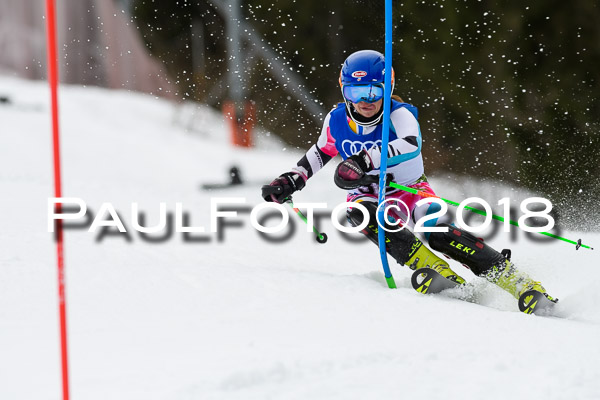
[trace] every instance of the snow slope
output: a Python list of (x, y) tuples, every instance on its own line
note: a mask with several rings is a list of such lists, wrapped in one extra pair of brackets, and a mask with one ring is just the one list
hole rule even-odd
[[(233, 219), (239, 226), (225, 226), (223, 241), (208, 231), (199, 241), (185, 242), (180, 232), (153, 244), (133, 230), (131, 204), (136, 201), (147, 216), (146, 226), (158, 223), (160, 201), (172, 212), (179, 201), (195, 226), (210, 227), (210, 200), (217, 197), (245, 198), (247, 208), (260, 204), (259, 187), (294, 164), (300, 154), (261, 133), (258, 147), (251, 150), (230, 148), (226, 126), (219, 115), (201, 107), (194, 111), (147, 96), (95, 88), (63, 87), (60, 94), (64, 196), (81, 197), (95, 214), (108, 201), (120, 214), (130, 235), (103, 235), (70, 228), (65, 236), (71, 389), (73, 399), (374, 399), (387, 398), (470, 399), (600, 399), (600, 326), (598, 260), (597, 251), (578, 250), (563, 242), (539, 243), (525, 239), (520, 231), (513, 243), (508, 235), (498, 235), (490, 241), (495, 248), (511, 247), (516, 264), (544, 283), (547, 289), (560, 299), (556, 317), (529, 316), (518, 312), (515, 299), (453, 263), (454, 268), (479, 288), (479, 305), (444, 296), (423, 296), (410, 289), (410, 271), (399, 266), (392, 267), (399, 290), (386, 289), (376, 248), (368, 243), (347, 243), (326, 219), (321, 225), (331, 238), (325, 246), (317, 244), (294, 214), (295, 234), (283, 243), (268, 243), (251, 227), (248, 211)], [(56, 268), (52, 236), (47, 231), (47, 200), (53, 193), (47, 85), (0, 77), (0, 95), (10, 95), (13, 104), (0, 106), (0, 382), (0, 399), (59, 399), (60, 393)], [(459, 185), (451, 179), (433, 179), (433, 184), (440, 195), (456, 200), (485, 193), (493, 203), (505, 194), (519, 200), (530, 194), (476, 181)], [(297, 202), (327, 202), (330, 210), (345, 198), (332, 182), (333, 165), (326, 166), (296, 198)], [(226, 190), (206, 192), (199, 189), (201, 183), (224, 181), (232, 164), (239, 165), (250, 184)], [(561, 235), (600, 247), (600, 234), (562, 231)]]

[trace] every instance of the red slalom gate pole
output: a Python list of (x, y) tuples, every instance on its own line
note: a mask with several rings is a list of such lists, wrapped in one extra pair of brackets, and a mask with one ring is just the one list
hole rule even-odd
[[(54, 0), (46, 0), (47, 38), (47, 59), (48, 81), (50, 86), (53, 141), (53, 154), (55, 197), (62, 198), (61, 181), (60, 154), (58, 107), (58, 70), (56, 40), (56, 21)], [(66, 300), (65, 296), (63, 238), (63, 229), (62, 220), (58, 219), (55, 226), (56, 238), (58, 281), (59, 311), (62, 382), (63, 400), (69, 400), (69, 385), (66, 318)], [(56, 213), (60, 213), (62, 208), (60, 202), (56, 206)]]

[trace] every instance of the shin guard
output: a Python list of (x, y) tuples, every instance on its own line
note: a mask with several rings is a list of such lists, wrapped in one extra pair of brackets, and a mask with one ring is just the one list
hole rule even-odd
[(448, 227), (448, 232), (433, 232), (430, 234), (429, 241), (431, 248), (445, 254), (451, 258), (466, 265), (472, 272), (478, 276), (485, 276), (495, 268), (505, 264), (505, 256), (484, 243), (482, 240), (463, 230), (447, 224), (440, 224), (437, 226)]

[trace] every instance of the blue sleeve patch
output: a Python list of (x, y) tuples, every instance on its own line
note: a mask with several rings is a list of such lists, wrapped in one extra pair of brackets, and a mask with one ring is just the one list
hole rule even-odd
[[(440, 211), (441, 209), (441, 205), (437, 203), (431, 203), (426, 212), (426, 216)], [(434, 227), (437, 225), (438, 219), (439, 218), (435, 218), (427, 221), (422, 225), (425, 227)], [(429, 235), (430, 237), (431, 232), (425, 232), (424, 235), (427, 240), (429, 240)]]
[(422, 144), (422, 139), (421, 135), (420, 126), (419, 127), (419, 134), (416, 139), (417, 143), (417, 149), (413, 152), (402, 154), (392, 157), (388, 159), (388, 166), (393, 166), (414, 158), (418, 156), (421, 152)]

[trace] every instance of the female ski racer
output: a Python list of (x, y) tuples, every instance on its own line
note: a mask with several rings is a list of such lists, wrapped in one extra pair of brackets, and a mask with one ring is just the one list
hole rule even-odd
[[(363, 50), (351, 54), (345, 61), (341, 69), (339, 82), (344, 100), (326, 115), (319, 139), (297, 163), (294, 168), (262, 187), (262, 197), (267, 201), (282, 203), (296, 191), (304, 188), (308, 179), (339, 153), (343, 160), (337, 167), (334, 179), (337, 186), (347, 190), (347, 201), (359, 203), (367, 208), (370, 218), (366, 228), (361, 231), (374, 243), (378, 243), (376, 218), (379, 168), (381, 163), (381, 148), (385, 66), (384, 55), (374, 50)], [(540, 300), (540, 294), (552, 303), (556, 302), (540, 284), (516, 269), (506, 252), (500, 253), (466, 231), (435, 218), (425, 223), (425, 227), (446, 227), (448, 232), (431, 232), (424, 235), (431, 248), (444, 254), (470, 268), (476, 275), (481, 276), (505, 290), (521, 301), (522, 296), (527, 295), (527, 301), (533, 306), (522, 310), (529, 313), (534, 309), (533, 299)], [(417, 117), (417, 107), (404, 102), (397, 96), (392, 96), (390, 118), (387, 178), (396, 183), (435, 195), (425, 176), (421, 151), (422, 139)], [(407, 265), (412, 269), (431, 268), (447, 279), (459, 284), (464, 283), (464, 279), (454, 272), (447, 263), (432, 252), (407, 228), (395, 233), (386, 233), (387, 241), (386, 250), (399, 264)], [(435, 202), (416, 207), (416, 203), (423, 197), (388, 186), (385, 199), (398, 202), (398, 208), (391, 210), (389, 214), (413, 226), (421, 218), (439, 211), (441, 206)], [(346, 215), (353, 226), (359, 226), (363, 221), (363, 213), (357, 208), (349, 208)], [(392, 93), (394, 85), (394, 72), (392, 68)]]

